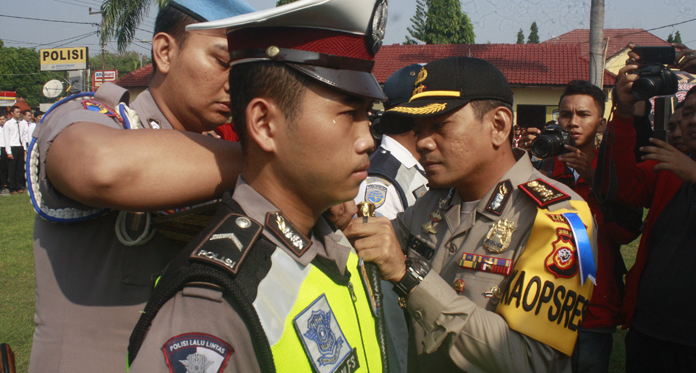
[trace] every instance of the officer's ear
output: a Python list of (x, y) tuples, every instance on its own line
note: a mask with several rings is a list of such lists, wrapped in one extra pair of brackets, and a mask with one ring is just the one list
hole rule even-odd
[(490, 117), (492, 136), (492, 145), (496, 148), (510, 143), (509, 137), (512, 130), (513, 122), (513, 115), (510, 109), (503, 106), (498, 106), (487, 113), (485, 116)]
[(285, 124), (285, 117), (283, 113), (273, 100), (260, 97), (256, 97), (247, 105), (246, 112), (246, 117), (247, 131), (249, 140), (257, 144), (264, 152), (275, 153), (277, 149), (277, 143), (279, 136), (282, 136), (282, 129)]
[(173, 56), (178, 52), (179, 48), (174, 37), (164, 32), (161, 32), (154, 35), (152, 42), (152, 54), (157, 67), (157, 71), (166, 74), (170, 71)]

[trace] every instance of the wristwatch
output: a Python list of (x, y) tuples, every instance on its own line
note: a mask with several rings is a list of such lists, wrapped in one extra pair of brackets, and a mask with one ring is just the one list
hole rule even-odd
[(413, 289), (421, 283), (425, 276), (429, 273), (430, 269), (429, 265), (424, 261), (417, 259), (407, 259), (405, 263), (406, 265), (406, 273), (399, 282), (394, 285), (393, 289), (399, 297), (399, 305), (403, 308), (405, 308), (406, 299)]

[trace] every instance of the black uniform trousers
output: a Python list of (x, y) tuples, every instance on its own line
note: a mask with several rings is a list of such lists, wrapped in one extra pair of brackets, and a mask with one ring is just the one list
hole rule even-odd
[(13, 159), (11, 160), (8, 159), (8, 189), (12, 192), (21, 191), (24, 187), (24, 148), (21, 146), (13, 146), (11, 148)]
[(6, 151), (4, 146), (0, 148), (0, 189), (8, 188), (8, 161)]

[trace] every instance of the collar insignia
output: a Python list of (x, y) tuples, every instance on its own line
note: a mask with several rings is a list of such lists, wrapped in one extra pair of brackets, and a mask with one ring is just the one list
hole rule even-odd
[(486, 208), (486, 210), (500, 216), (504, 209), (512, 194), (513, 188), (512, 184), (509, 179), (496, 184), (495, 191), (491, 196)]
[(280, 211), (276, 212), (269, 212), (266, 216), (266, 225), (274, 235), (284, 243), (296, 256), (301, 257), (311, 245), (311, 241), (300, 232), (296, 228)]
[(551, 185), (542, 179), (540, 178), (517, 186), (528, 195), (542, 208), (554, 203), (570, 199), (571, 197), (557, 188)]
[(325, 295), (322, 294), (292, 320), (307, 355), (317, 373), (343, 372), (353, 373), (359, 366), (356, 350), (352, 349), (342, 331)]
[(441, 198), (438, 203), (438, 209), (430, 213), (430, 221), (422, 225), (423, 232), (426, 234), (437, 234), (437, 230), (435, 229), (433, 224), (442, 221), (442, 217), (441, 210), (448, 206), (454, 193), (454, 189), (451, 189), (448, 194), (445, 198)]
[(503, 218), (494, 224), (486, 235), (483, 241), (483, 246), (490, 251), (494, 253), (501, 253), (507, 249), (511, 242), (511, 237), (513, 233), (517, 228), (516, 223)]
[(207, 262), (235, 274), (238, 272), (240, 265), (259, 236), (262, 230), (262, 226), (248, 217), (236, 214), (228, 214), (217, 226), (197, 247), (190, 256), (190, 260)]

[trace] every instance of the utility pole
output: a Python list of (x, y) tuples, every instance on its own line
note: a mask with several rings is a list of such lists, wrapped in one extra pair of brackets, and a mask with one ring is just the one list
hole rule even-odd
[[(105, 74), (105, 42), (102, 37), (101, 39), (101, 46), (102, 74), (101, 78), (102, 82), (102, 86), (104, 84)], [(92, 12), (92, 8), (90, 6), (89, 10), (89, 14), (91, 15), (100, 14), (101, 16), (102, 12), (101, 11), (97, 12)], [(100, 23), (100, 33), (103, 32), (103, 17)]]
[(603, 78), (605, 62), (602, 44), (603, 40), (604, 8), (604, 0), (592, 0), (591, 3), (590, 28), (590, 62), (589, 81), (594, 85), (602, 89)]

